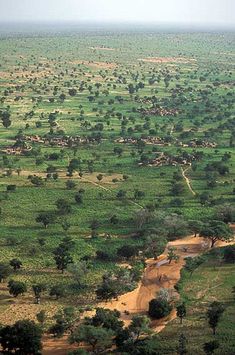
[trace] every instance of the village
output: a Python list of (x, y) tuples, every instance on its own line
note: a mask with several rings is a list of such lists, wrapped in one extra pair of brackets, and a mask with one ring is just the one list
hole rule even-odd
[(96, 139), (92, 137), (86, 137), (74, 136), (76, 137), (70, 136), (56, 136), (58, 137), (52, 136), (48, 136), (42, 137), (37, 135), (34, 135), (30, 136), (25, 136), (24, 139), (29, 142), (36, 143), (40, 143), (53, 146), (54, 145), (62, 147), (67, 147), (71, 148), (80, 144), (84, 144), (95, 143)]
[(152, 107), (150, 108), (141, 108), (137, 109), (138, 112), (145, 116), (150, 115), (154, 115), (163, 117), (164, 116), (175, 116), (179, 113), (178, 110), (174, 109), (168, 109), (161, 107)]
[[(169, 143), (164, 141), (162, 138), (158, 137), (151, 137), (149, 136), (145, 138), (141, 138), (142, 143), (143, 142), (148, 145), (155, 145), (164, 146), (168, 146), (171, 144)], [(140, 140), (140, 139), (131, 137), (128, 137), (124, 138), (122, 137), (117, 139), (116, 138), (115, 143), (134, 144), (137, 144)]]
[(200, 148), (216, 148), (217, 146), (218, 145), (214, 142), (205, 141), (205, 140), (194, 139), (186, 143), (178, 142), (178, 145), (182, 147)]
[(98, 141), (94, 138), (90, 137), (83, 138), (78, 136), (74, 137), (70, 136), (56, 137), (42, 137), (37, 135), (34, 135), (30, 136), (23, 136), (20, 140), (16, 140), (16, 142), (11, 146), (6, 147), (5, 149), (1, 150), (1, 152), (6, 154), (9, 155), (23, 155), (29, 153), (32, 149), (32, 147), (28, 142), (32, 143), (48, 145), (50, 146), (67, 147), (71, 148), (76, 147), (80, 144), (88, 144), (97, 142)]
[[(180, 147), (187, 148), (187, 147), (192, 148), (216, 148), (217, 146), (216, 142), (211, 142), (203, 140), (194, 139), (186, 143), (181, 142), (177, 138), (175, 141), (175, 145)], [(169, 146), (173, 144), (169, 142), (166, 142), (163, 138), (159, 137), (155, 137), (147, 136), (149, 137), (141, 138), (141, 141), (147, 145)], [(115, 140), (115, 143), (130, 144), (137, 144), (140, 140), (139, 138), (127, 137), (122, 137)]]
[(192, 162), (193, 161), (197, 159), (195, 155), (193, 154), (184, 154), (175, 156), (166, 154), (167, 153), (161, 152), (157, 152), (157, 156), (155, 158), (151, 159), (146, 162), (141, 162), (137, 165), (141, 166), (158, 167), (164, 166), (167, 165), (171, 166), (186, 165), (191, 166)]
[(71, 148), (76, 147), (80, 144), (87, 144), (96, 143), (97, 141), (95, 138), (91, 137), (85, 137), (83, 138), (79, 136), (71, 137), (73, 136), (53, 137), (42, 137), (38, 135), (34, 135), (30, 136), (24, 136), (19, 139), (18, 138), (14, 144), (3, 149), (1, 152), (8, 155), (24, 155), (28, 153), (32, 150), (32, 147), (29, 143), (29, 142), (33, 144), (42, 144), (50, 146), (66, 147)]

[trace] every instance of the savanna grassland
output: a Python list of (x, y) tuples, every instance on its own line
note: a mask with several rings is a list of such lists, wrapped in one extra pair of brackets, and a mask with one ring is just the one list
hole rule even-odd
[[(154, 31), (110, 31), (81, 31), (77, 33), (58, 33), (1, 35), (0, 40), (0, 197), (0, 264), (7, 265), (13, 258), (22, 261), (19, 269), (9, 271), (0, 286), (0, 324), (11, 324), (22, 318), (33, 318), (42, 309), (47, 312), (47, 324), (51, 325), (53, 314), (63, 307), (71, 306), (90, 309), (97, 301), (97, 287), (104, 282), (104, 276), (119, 275), (123, 287), (116, 290), (118, 295), (135, 288), (140, 279), (145, 259), (161, 254), (167, 242), (189, 234), (200, 233), (209, 221), (220, 220), (227, 232), (227, 223), (234, 222), (234, 183), (235, 179), (234, 72), (235, 45), (233, 33), (158, 33)], [(15, 298), (10, 295), (7, 286), (10, 279), (26, 283), (27, 291)], [(197, 286), (202, 274), (202, 288), (212, 272), (209, 260), (204, 272), (201, 265), (190, 281)], [(64, 268), (56, 264), (54, 251), (60, 245), (70, 259)], [(36, 284), (44, 285), (39, 305), (34, 302), (35, 295), (31, 286)], [(52, 285), (65, 289), (57, 301), (49, 295)], [(162, 338), (171, 337), (177, 325), (173, 324)], [(187, 283), (183, 280), (182, 297), (187, 298)], [(131, 265), (131, 271), (123, 272), (122, 261)], [(229, 265), (217, 269), (229, 275)], [(174, 354), (172, 347), (166, 348), (163, 353)], [(193, 324), (193, 313), (187, 323)], [(226, 283), (225, 276), (218, 283)], [(223, 292), (218, 299), (223, 302)], [(191, 353), (197, 350), (192, 346)]]

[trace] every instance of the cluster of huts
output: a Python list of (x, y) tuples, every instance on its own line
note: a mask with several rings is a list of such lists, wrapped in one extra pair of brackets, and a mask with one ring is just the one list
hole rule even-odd
[(30, 136), (24, 136), (20, 138), (22, 139), (17, 139), (14, 145), (4, 148), (1, 152), (8, 155), (22, 155), (26, 154), (32, 150), (32, 145), (31, 147), (30, 143), (39, 143), (52, 146), (65, 147), (70, 147), (68, 148), (76, 147), (80, 144), (92, 143), (96, 142), (95, 138), (91, 137), (85, 137), (85, 138), (77, 136), (75, 137), (68, 136), (58, 137), (42, 137), (38, 135), (34, 135)]
[(95, 138), (89, 137), (85, 137), (76, 136), (74, 137), (70, 136), (52, 137), (46, 136), (48, 137), (42, 137), (37, 135), (34, 135), (30, 136), (25, 136), (25, 140), (34, 143), (41, 143), (47, 145), (54, 145), (62, 147), (71, 147), (76, 146), (80, 144), (93, 143), (95, 143)]
[(186, 147), (199, 148), (199, 147), (204, 148), (216, 148), (217, 146), (218, 145), (214, 142), (211, 142), (203, 140), (199, 140), (195, 139), (193, 140), (192, 140), (185, 144), (182, 143), (181, 145), (182, 147)]
[[(194, 159), (194, 157), (192, 156), (187, 157), (189, 158), (178, 156), (170, 156), (166, 155), (163, 153), (162, 152), (159, 156), (149, 161), (147, 165), (151, 167), (160, 167), (166, 165), (172, 166), (185, 165), (191, 165), (191, 164)], [(143, 166), (145, 164), (141, 162), (140, 161), (139, 166)]]
[(4, 148), (1, 152), (8, 155), (24, 155), (31, 151), (32, 149), (32, 148), (29, 144), (25, 143), (19, 145), (17, 142), (14, 145)]
[(179, 113), (178, 110), (173, 108), (171, 109), (168, 108), (168, 109), (161, 107), (153, 107), (149, 108), (140, 108), (136, 110), (143, 115), (148, 116), (146, 115), (164, 116), (175, 116)]
[[(142, 139), (140, 140), (146, 144), (151, 145), (168, 146), (171, 144), (169, 143), (164, 141), (162, 138), (158, 137), (148, 137), (144, 138), (140, 138)], [(128, 137), (124, 138), (122, 137), (117, 139), (116, 138), (115, 143), (134, 144), (137, 144), (139, 140), (140, 139), (134, 138), (130, 138), (132, 137), (126, 138)]]

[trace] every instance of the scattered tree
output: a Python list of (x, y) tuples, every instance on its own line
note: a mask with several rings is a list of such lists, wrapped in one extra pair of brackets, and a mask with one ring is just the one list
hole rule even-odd
[(200, 236), (209, 239), (211, 242), (211, 248), (213, 248), (215, 244), (218, 240), (220, 240), (228, 242), (232, 239), (233, 235), (233, 234), (230, 227), (222, 221), (212, 220), (205, 224), (200, 233)]
[(26, 291), (27, 293), (27, 287), (25, 283), (23, 282), (18, 281), (10, 280), (8, 284), (9, 292), (9, 293), (15, 297), (19, 297), (17, 296), (24, 294)]
[(22, 264), (22, 263), (19, 259), (13, 258), (15, 259), (11, 259), (9, 263), (11, 267), (12, 266), (14, 270), (14, 271), (19, 270), (21, 268)]
[(177, 317), (181, 318), (180, 319), (180, 323), (182, 324), (183, 320), (184, 317), (185, 319), (186, 313), (186, 308), (185, 303), (182, 303), (176, 307), (177, 313)]
[(213, 341), (206, 342), (203, 347), (205, 354), (210, 355), (212, 355), (216, 349), (217, 350), (219, 347), (219, 342), (216, 340), (211, 340)]
[(177, 261), (179, 260), (179, 256), (177, 255), (175, 251), (176, 251), (176, 248), (172, 247), (169, 247), (168, 250), (167, 260), (169, 260), (169, 264), (171, 264), (172, 260)]
[(41, 298), (41, 294), (46, 290), (46, 286), (44, 284), (38, 283), (40, 284), (36, 284), (32, 285), (32, 289), (35, 297), (35, 300), (36, 304), (40, 304)]
[(207, 314), (208, 322), (213, 331), (214, 336), (215, 335), (217, 326), (218, 326), (218, 323), (224, 311), (224, 306), (220, 303), (216, 301), (215, 301), (213, 302), (212, 302), (207, 312)]
[(187, 344), (187, 339), (184, 334), (180, 334), (178, 344), (177, 354), (182, 355), (184, 355), (188, 353), (186, 346)]
[(54, 222), (55, 220), (55, 216), (51, 213), (40, 213), (36, 218), (36, 222), (38, 223), (42, 223), (45, 228), (47, 228), (49, 225), (50, 224)]
[(69, 339), (70, 343), (75, 343), (79, 344), (83, 342), (84, 342), (90, 345), (93, 353), (97, 353), (102, 352), (108, 349), (112, 346), (112, 338), (114, 334), (111, 330), (105, 329), (106, 328), (95, 327), (91, 325), (82, 325), (76, 329), (75, 330), (71, 335)]

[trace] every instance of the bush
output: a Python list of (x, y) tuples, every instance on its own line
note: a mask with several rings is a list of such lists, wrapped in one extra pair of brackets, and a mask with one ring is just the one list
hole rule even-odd
[(70, 213), (71, 213), (72, 208), (71, 207), (70, 203), (66, 200), (62, 199), (58, 199), (56, 202), (56, 204), (59, 214), (64, 215)]
[(172, 308), (171, 304), (168, 301), (164, 300), (156, 299), (152, 299), (149, 303), (149, 310), (148, 312), (150, 317), (155, 318), (153, 319), (158, 319), (162, 318), (166, 316), (171, 312)]
[(82, 204), (83, 200), (83, 197), (81, 193), (77, 193), (74, 198), (77, 204)]
[(66, 188), (69, 190), (74, 189), (76, 187), (76, 183), (72, 180), (67, 180), (66, 183)]
[(136, 247), (135, 247), (131, 245), (125, 245), (121, 247), (117, 250), (117, 255), (124, 258), (130, 258), (136, 255), (137, 253)]
[(225, 262), (230, 263), (235, 263), (235, 246), (233, 245), (229, 245), (231, 246), (226, 247), (224, 251), (224, 258)]
[(8, 284), (9, 292), (9, 293), (15, 297), (16, 297), (23, 294), (27, 292), (27, 288), (25, 283), (23, 282), (18, 281), (10, 280)]
[(50, 291), (50, 295), (51, 297), (55, 297), (57, 301), (60, 298), (65, 296), (65, 287), (64, 289), (63, 285), (55, 285), (51, 287)]
[(99, 260), (106, 261), (110, 261), (111, 259), (111, 257), (108, 253), (101, 250), (97, 250), (96, 253), (96, 259)]
[(10, 192), (14, 192), (16, 189), (16, 185), (8, 185), (7, 187), (7, 191)]
[(41, 354), (42, 343), (41, 345), (42, 332), (41, 327), (34, 322), (29, 320), (18, 320), (14, 325), (10, 325), (0, 328), (0, 343), (5, 354), (5, 350), (11, 349), (10, 353), (27, 354)]

